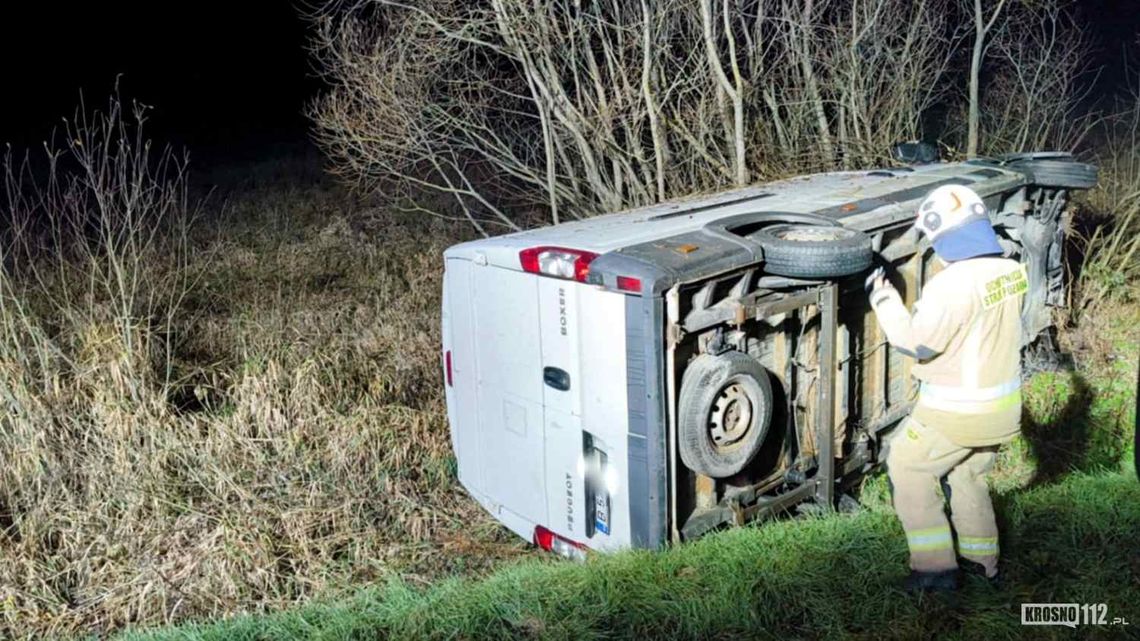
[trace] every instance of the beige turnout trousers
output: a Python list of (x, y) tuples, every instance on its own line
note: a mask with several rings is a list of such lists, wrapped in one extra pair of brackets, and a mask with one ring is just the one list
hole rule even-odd
[[(892, 487), (895, 508), (907, 536), (911, 570), (923, 572), (940, 572), (957, 568), (956, 554), (984, 566), (987, 576), (997, 575), (998, 533), (986, 477), (995, 460), (997, 446), (963, 447), (952, 442), (938, 430), (920, 423), (912, 417), (904, 420), (891, 438), (887, 463)], [(950, 519), (946, 514), (940, 488), (943, 478), (949, 487)]]

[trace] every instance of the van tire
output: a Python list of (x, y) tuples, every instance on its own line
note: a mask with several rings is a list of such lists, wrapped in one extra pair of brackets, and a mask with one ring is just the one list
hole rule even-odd
[(872, 265), (872, 249), (870, 237), (863, 232), (839, 226), (807, 225), (802, 224), (776, 224), (762, 228), (749, 236), (762, 247), (766, 272), (779, 276), (815, 279), (827, 279), (847, 276), (865, 271)]
[(678, 445), (682, 462), (694, 472), (714, 478), (726, 478), (741, 472), (753, 459), (760, 450), (771, 422), (773, 396), (769, 374), (757, 360), (741, 352), (729, 351), (718, 355), (702, 354), (691, 362), (684, 374), (679, 398), (678, 421)]
[(1062, 155), (1042, 155), (1042, 157), (1033, 157), (1017, 158), (1008, 162), (1008, 167), (1026, 175), (1032, 184), (1045, 188), (1088, 189), (1095, 187), (1098, 181), (1098, 170), (1096, 166), (1067, 159)]

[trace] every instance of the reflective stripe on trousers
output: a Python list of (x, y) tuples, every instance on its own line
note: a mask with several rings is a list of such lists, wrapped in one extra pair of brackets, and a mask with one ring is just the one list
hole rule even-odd
[(915, 551), (931, 551), (945, 549), (953, 549), (953, 539), (950, 527), (947, 525), (911, 531), (907, 532), (908, 547)]
[(958, 547), (960, 555), (968, 557), (975, 557), (996, 556), (998, 553), (998, 541), (997, 537), (977, 537), (959, 536)]

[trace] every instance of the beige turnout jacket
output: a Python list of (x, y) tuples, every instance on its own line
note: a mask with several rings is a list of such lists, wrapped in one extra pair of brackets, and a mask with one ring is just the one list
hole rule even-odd
[(1018, 262), (1004, 258), (982, 257), (952, 263), (926, 283), (913, 315), (908, 312), (894, 287), (883, 287), (872, 293), (871, 302), (880, 324), (892, 346), (917, 360), (911, 372), (921, 383), (913, 418), (940, 431), (961, 447), (979, 447), (997, 444), (1011, 439), (1020, 429), (1020, 386), (1021, 304), (1029, 285), (1025, 268)]

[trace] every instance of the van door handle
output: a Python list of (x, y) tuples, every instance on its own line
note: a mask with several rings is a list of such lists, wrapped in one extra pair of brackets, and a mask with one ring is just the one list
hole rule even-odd
[(555, 367), (545, 367), (543, 371), (543, 380), (546, 385), (560, 391), (568, 391), (570, 388), (570, 376), (565, 370)]

